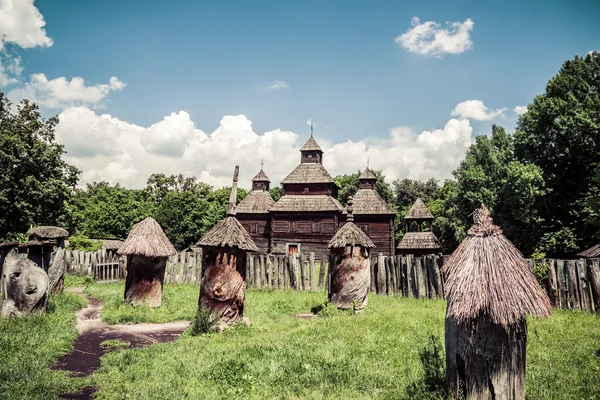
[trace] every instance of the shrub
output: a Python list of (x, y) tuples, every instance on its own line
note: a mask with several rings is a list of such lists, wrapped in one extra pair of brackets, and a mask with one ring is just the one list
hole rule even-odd
[(69, 246), (66, 248), (69, 250), (76, 250), (88, 252), (95, 252), (99, 250), (102, 246), (102, 241), (93, 240), (83, 235), (72, 235), (68, 237), (69, 242)]
[(192, 323), (190, 332), (192, 336), (196, 336), (208, 333), (213, 326), (215, 325), (215, 321), (211, 317), (211, 313), (209, 309), (201, 306), (198, 310), (194, 318)]

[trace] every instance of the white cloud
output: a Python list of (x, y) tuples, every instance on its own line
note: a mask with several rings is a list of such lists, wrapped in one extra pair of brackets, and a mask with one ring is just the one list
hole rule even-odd
[(521, 115), (527, 112), (527, 106), (516, 106), (513, 110), (517, 115)]
[(31, 74), (30, 81), (26, 83), (24, 87), (13, 89), (8, 94), (9, 99), (16, 103), (25, 98), (47, 108), (64, 108), (77, 105), (96, 107), (101, 107), (102, 100), (112, 91), (118, 91), (124, 88), (126, 84), (115, 77), (111, 77), (108, 84), (99, 84), (87, 86), (83, 78), (79, 77), (73, 77), (69, 82), (65, 77), (61, 77), (49, 80), (44, 73)]
[(21, 57), (10, 58), (6, 56), (4, 62), (0, 56), (0, 88), (4, 87), (8, 85), (17, 83), (22, 71), (22, 67), (20, 65)]
[(459, 103), (455, 108), (450, 115), (465, 119), (473, 119), (481, 121), (491, 120), (502, 115), (508, 109), (504, 108), (496, 109), (491, 109), (484, 105), (483, 101), (477, 100), (469, 100)]
[(282, 80), (275, 80), (268, 86), (268, 90), (274, 90), (285, 89), (289, 87), (288, 83)]
[(53, 42), (47, 35), (44, 26), (46, 24), (42, 15), (37, 8), (33, 4), (34, 0), (0, 0), (0, 50), (4, 48), (5, 43), (13, 43), (23, 48), (31, 48), (39, 46), (46, 47), (52, 46)]
[[(82, 107), (74, 107), (64, 110), (59, 116), (60, 122), (56, 129), (57, 140), (65, 145), (67, 152), (65, 159), (82, 170), (81, 184), (101, 180), (137, 188), (143, 187), (151, 173), (182, 174), (192, 176), (218, 187), (230, 185), (233, 166), (239, 164), (241, 187), (249, 188), (251, 179), (259, 169), (261, 158), (265, 163), (264, 169), (275, 187), (300, 161), (299, 149), (307, 139), (308, 133), (300, 135), (278, 129), (260, 134), (253, 131), (252, 122), (243, 115), (222, 117), (218, 129), (208, 134), (197, 128), (187, 112), (181, 111), (173, 113), (148, 128), (132, 124), (107, 115), (98, 115), (92, 110)], [(391, 128), (388, 137), (333, 143), (322, 137), (316, 138), (324, 151), (324, 165), (332, 175), (351, 173), (364, 168), (368, 157), (372, 168), (383, 170), (389, 182), (398, 178), (426, 179), (432, 177), (440, 179), (447, 178), (460, 161), (472, 141), (472, 127), (467, 119), (450, 119), (443, 128), (419, 133), (405, 127)]]
[(470, 49), (474, 45), (470, 38), (470, 33), (473, 29), (474, 23), (470, 18), (466, 19), (463, 23), (457, 22), (447, 23), (447, 28), (442, 28), (441, 25), (431, 21), (420, 23), (419, 17), (413, 17), (411, 22), (412, 28), (396, 38), (395, 41), (409, 51), (417, 54), (440, 57), (445, 54), (458, 54)]

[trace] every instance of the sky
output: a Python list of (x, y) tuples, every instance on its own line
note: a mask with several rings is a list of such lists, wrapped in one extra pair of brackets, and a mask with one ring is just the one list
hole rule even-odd
[(396, 179), (449, 179), (476, 135), (490, 135), (492, 123), (514, 131), (518, 117), (566, 60), (600, 48), (600, 2), (596, 0), (562, 1), (359, 1), (355, 0), (323, 1), (132, 1), (0, 0), (0, 89), (16, 104), (24, 97), (38, 103), (44, 116), (60, 115), (55, 137), (66, 147), (65, 160), (81, 169), (80, 184), (103, 180), (133, 188), (144, 187), (150, 173), (185, 174), (217, 186), (230, 185), (234, 166), (240, 164), (240, 186), (248, 188), (263, 159), (265, 171), (275, 186), (299, 163), (299, 149), (310, 135), (310, 122), (314, 127), (314, 136), (324, 150), (324, 165), (332, 175), (353, 173), (368, 166), (383, 171), (389, 183)]

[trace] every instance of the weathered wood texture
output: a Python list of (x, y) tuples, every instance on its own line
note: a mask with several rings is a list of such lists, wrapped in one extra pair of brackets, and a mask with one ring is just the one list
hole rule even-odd
[(147, 257), (139, 255), (132, 255), (128, 257), (124, 299), (126, 303), (134, 306), (147, 305), (150, 307), (159, 307), (162, 302), (162, 291), (167, 259), (166, 257)]
[(367, 249), (357, 246), (347, 246), (344, 248), (337, 248), (332, 250), (331, 282), (328, 294), (329, 301), (341, 309), (354, 309), (355, 311), (362, 310), (367, 306), (370, 286), (370, 262)]

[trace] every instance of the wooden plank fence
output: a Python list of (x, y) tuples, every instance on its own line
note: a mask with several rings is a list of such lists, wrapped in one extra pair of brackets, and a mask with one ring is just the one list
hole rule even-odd
[[(420, 299), (429, 298), (443, 298), (444, 286), (442, 273), (443, 257), (439, 255), (432, 255), (417, 257), (410, 255), (385, 256), (380, 254), (371, 257), (371, 291), (378, 294), (397, 296)], [(527, 259), (531, 269), (544, 275), (542, 284), (549, 296), (551, 304), (555, 308), (593, 312), (600, 312), (600, 259), (576, 259), (572, 260), (552, 259)], [(251, 255), (247, 258), (245, 279), (247, 287), (260, 289), (327, 290), (329, 283), (329, 259), (318, 259), (313, 253), (292, 256), (274, 255)], [(125, 268), (125, 258), (100, 250), (94, 253), (75, 251), (67, 251), (65, 256), (68, 273), (92, 275), (96, 281), (122, 279)], [(181, 252), (168, 258), (165, 274), (165, 284), (200, 284), (202, 277), (202, 253)]]

